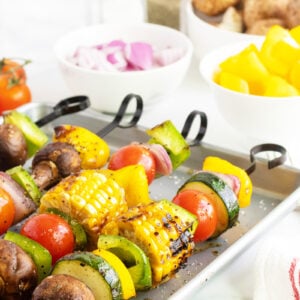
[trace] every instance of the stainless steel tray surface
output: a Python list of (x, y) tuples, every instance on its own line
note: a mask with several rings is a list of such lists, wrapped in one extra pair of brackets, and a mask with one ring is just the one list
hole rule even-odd
[[(197, 244), (194, 255), (189, 259), (186, 267), (178, 272), (174, 278), (155, 289), (145, 292), (138, 293), (136, 299), (173, 300), (191, 296), (197, 291), (216, 273), (238, 255), (295, 207), (300, 195), (300, 170), (285, 166), (280, 166), (270, 170), (265, 160), (259, 159), (256, 165), (256, 170), (251, 175), (254, 187), (254, 192), (251, 205), (240, 211), (239, 221), (238, 225), (229, 230), (216, 240)], [(250, 165), (249, 156), (203, 142), (200, 146), (192, 146), (192, 155), (185, 164), (168, 177), (163, 177), (155, 180), (150, 187), (150, 192), (153, 199), (172, 199), (181, 185), (191, 174), (195, 169), (201, 169), (203, 159), (210, 154), (226, 159), (242, 168), (246, 168)], [(60, 124), (72, 124), (82, 126), (96, 132), (105, 126), (111, 118), (94, 112), (95, 111), (87, 110), (76, 114), (61, 117), (43, 128), (51, 133), (53, 126)], [(116, 149), (133, 141), (143, 142), (149, 140), (144, 128), (138, 126), (127, 129), (116, 128), (104, 138), (110, 146), (112, 152)], [(37, 119), (48, 111), (43, 107), (35, 106), (28, 113), (33, 119)]]

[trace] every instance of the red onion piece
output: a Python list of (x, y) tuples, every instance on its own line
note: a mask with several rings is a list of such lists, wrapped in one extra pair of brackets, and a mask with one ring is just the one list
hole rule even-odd
[(180, 59), (184, 54), (184, 50), (185, 49), (176, 47), (177, 48), (168, 48), (164, 49), (154, 52), (154, 58), (157, 65), (161, 66), (165, 66), (173, 63)]
[(106, 45), (108, 47), (119, 47), (120, 49), (124, 49), (126, 45), (126, 43), (122, 40), (113, 40)]
[(128, 65), (128, 63), (124, 57), (123, 51), (121, 50), (115, 50), (114, 52), (107, 54), (106, 59), (107, 57), (107, 61), (113, 65), (119, 71), (124, 71), (127, 69)]
[(241, 185), (240, 182), (239, 178), (237, 176), (229, 174), (220, 174), (219, 172), (218, 176), (226, 182), (231, 188), (236, 195), (238, 195), (240, 188)]
[(141, 42), (134, 42), (126, 45), (125, 50), (125, 57), (129, 63), (137, 69), (143, 70), (147, 70), (151, 68), (153, 64), (153, 52), (152, 47), (150, 44)]
[(12, 198), (14, 202), (15, 208), (15, 215), (14, 219), (13, 224), (15, 224), (19, 222), (36, 210), (36, 206), (34, 202), (25, 194), (25, 190), (6, 173), (4, 172), (0, 172), (0, 188), (1, 188), (7, 192)]
[(138, 144), (147, 149), (151, 152), (155, 160), (156, 168), (156, 174), (166, 176), (171, 174), (173, 170), (173, 168), (171, 160), (166, 150), (162, 145), (158, 144), (138, 143)]

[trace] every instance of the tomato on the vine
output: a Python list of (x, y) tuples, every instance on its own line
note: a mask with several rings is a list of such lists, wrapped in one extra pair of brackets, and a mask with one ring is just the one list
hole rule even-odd
[(75, 246), (75, 242), (74, 235), (70, 226), (64, 219), (57, 215), (49, 213), (45, 213), (41, 214), (38, 214), (31, 217), (23, 224), (21, 228), (20, 233), (36, 241), (46, 248), (50, 252), (52, 256), (52, 262), (55, 263), (58, 259), (67, 254), (73, 252)]
[(211, 237), (215, 230), (217, 225), (217, 213), (214, 205), (212, 200), (204, 193), (200, 191), (194, 190), (185, 190), (180, 192), (173, 198), (172, 202), (184, 208), (192, 213), (197, 216), (198, 220), (198, 225), (194, 235), (194, 242), (201, 242), (206, 240)]
[(10, 87), (6, 87), (0, 88), (0, 113), (1, 113), (6, 110), (11, 110), (16, 108), (24, 104), (31, 102), (31, 94), (30, 90), (28, 86), (24, 84), (17, 84)]
[(22, 64), (17, 62), (10, 59), (4, 59), (0, 60), (0, 114), (6, 110), (11, 110), (16, 108), (31, 101), (31, 92), (26, 82), (26, 74), (24, 69), (24, 65), (28, 62), (26, 61)]
[(0, 60), (0, 73), (5, 75), (9, 77), (9, 78), (13, 78), (15, 81), (21, 84), (26, 82), (26, 73), (24, 67), (28, 62), (26, 59), (22, 64), (18, 62), (11, 59), (6, 58), (2, 58), (4, 59)]
[(113, 170), (117, 170), (126, 166), (131, 165), (140, 164), (138, 165), (143, 165), (146, 173), (149, 185), (153, 181), (156, 174), (156, 165), (155, 160), (153, 154), (149, 150), (142, 146), (138, 144), (130, 144), (119, 149), (114, 153), (112, 155), (108, 163), (108, 169)]
[(11, 196), (4, 190), (0, 188), (0, 235), (6, 232), (8, 228), (12, 225), (14, 219), (15, 213), (15, 208), (13, 200)]

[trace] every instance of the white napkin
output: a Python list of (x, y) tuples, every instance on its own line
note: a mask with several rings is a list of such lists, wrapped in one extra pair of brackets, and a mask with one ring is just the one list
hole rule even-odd
[(300, 232), (299, 234), (290, 236), (278, 235), (266, 239), (262, 243), (257, 254), (254, 266), (254, 291), (253, 300), (296, 300), (300, 299)]

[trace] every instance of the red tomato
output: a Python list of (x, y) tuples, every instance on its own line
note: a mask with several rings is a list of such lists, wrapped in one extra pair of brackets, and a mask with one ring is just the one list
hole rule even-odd
[(31, 101), (31, 93), (29, 88), (26, 84), (26, 74), (24, 68), (24, 66), (29, 62), (25, 60), (22, 64), (7, 58), (0, 60), (0, 114), (5, 110), (9, 110), (14, 109), (18, 107)]
[(12, 225), (14, 219), (15, 213), (15, 208), (13, 200), (9, 194), (4, 190), (0, 188), (0, 235), (6, 232), (8, 228)]
[(111, 157), (108, 164), (108, 169), (117, 170), (126, 166), (139, 164), (144, 166), (148, 181), (148, 185), (152, 182), (154, 178), (156, 173), (156, 169), (155, 160), (152, 154), (146, 148), (141, 146), (137, 144), (132, 144), (123, 147), (116, 151)]
[(52, 262), (55, 263), (58, 259), (74, 250), (75, 244), (74, 236), (71, 228), (69, 224), (64, 219), (57, 215), (53, 214), (44, 213), (42, 214), (38, 214), (31, 217), (25, 222), (21, 228), (20, 233), (36, 241), (45, 247), (51, 253), (52, 257)]
[(1, 87), (1, 77), (0, 80), (0, 114), (5, 110), (11, 110), (16, 108), (31, 101), (31, 94), (30, 90), (28, 86), (24, 84), (18, 84), (11, 86), (13, 87), (4, 86), (6, 87)]
[(200, 191), (194, 190), (185, 190), (180, 192), (173, 198), (173, 202), (178, 205), (184, 208), (194, 214), (198, 217), (198, 225), (196, 231), (194, 235), (194, 241), (199, 242), (207, 240), (214, 232), (216, 228), (217, 224), (217, 215), (215, 207), (213, 203), (208, 196), (204, 193)]

